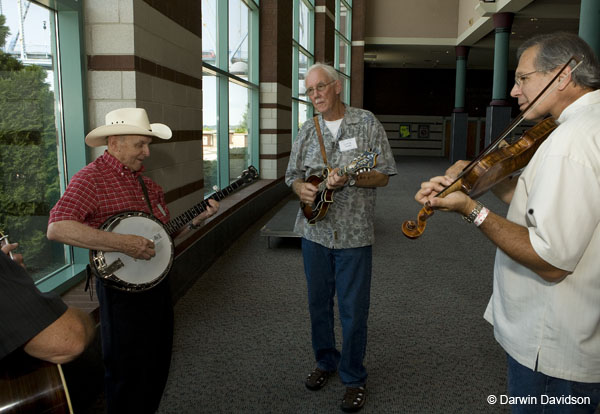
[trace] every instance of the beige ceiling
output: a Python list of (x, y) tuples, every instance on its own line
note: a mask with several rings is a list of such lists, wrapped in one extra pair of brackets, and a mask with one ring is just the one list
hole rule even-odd
[(477, 69), (493, 69), (494, 51), (494, 32), (492, 16), (495, 12), (513, 12), (514, 16), (510, 41), (509, 67), (516, 67), (515, 52), (521, 42), (535, 34), (562, 30), (577, 33), (579, 25), (580, 0), (496, 0), (493, 4), (477, 0), (368, 0), (366, 8), (365, 27), (365, 65), (373, 67), (420, 68), (455, 68), (455, 46), (462, 45), (469, 46), (468, 68)]

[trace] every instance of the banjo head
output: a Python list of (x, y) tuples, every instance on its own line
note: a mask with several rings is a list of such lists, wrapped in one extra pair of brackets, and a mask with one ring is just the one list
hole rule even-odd
[(112, 217), (103, 224), (99, 229), (120, 234), (134, 234), (154, 241), (156, 255), (150, 260), (135, 259), (121, 252), (113, 252), (91, 251), (91, 263), (99, 276), (108, 281), (116, 288), (129, 291), (141, 291), (146, 290), (158, 284), (168, 273), (172, 265), (174, 253), (174, 245), (171, 238), (159, 220), (143, 212), (125, 212)]

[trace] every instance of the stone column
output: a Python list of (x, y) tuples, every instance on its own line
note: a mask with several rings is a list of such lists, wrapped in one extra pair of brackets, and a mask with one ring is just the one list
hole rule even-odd
[(493, 15), (493, 19), (495, 30), (494, 70), (492, 100), (487, 109), (486, 115), (485, 144), (486, 147), (495, 139), (500, 135), (505, 128), (510, 123), (511, 115), (511, 109), (507, 97), (507, 81), (509, 40), (514, 14), (502, 12)]
[(600, 2), (597, 0), (581, 0), (579, 30), (579, 36), (588, 43), (598, 57), (600, 54)]
[(450, 147), (450, 160), (452, 163), (466, 158), (467, 150), (468, 116), (465, 110), (466, 76), (467, 63), (469, 47), (465, 46), (458, 46), (455, 48), (456, 58), (456, 74), (455, 97), (455, 107), (452, 114), (452, 125)]

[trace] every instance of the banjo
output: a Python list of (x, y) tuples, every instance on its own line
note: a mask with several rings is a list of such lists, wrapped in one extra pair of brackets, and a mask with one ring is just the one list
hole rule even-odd
[(117, 289), (128, 291), (142, 291), (150, 289), (162, 281), (171, 268), (174, 256), (174, 244), (171, 236), (175, 234), (182, 228), (207, 209), (209, 199), (220, 201), (246, 184), (258, 178), (258, 173), (255, 167), (249, 166), (236, 180), (224, 189), (216, 192), (177, 217), (164, 224), (150, 214), (139, 211), (128, 211), (117, 214), (111, 217), (98, 228), (104, 231), (122, 234), (132, 234), (141, 236), (153, 241), (155, 246), (155, 256), (149, 260), (139, 260), (120, 252), (107, 252), (96, 250), (90, 250), (90, 263), (93, 273)]

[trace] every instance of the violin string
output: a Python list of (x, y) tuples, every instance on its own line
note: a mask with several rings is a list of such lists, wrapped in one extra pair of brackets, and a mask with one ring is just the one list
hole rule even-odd
[(572, 68), (571, 73), (577, 69), (583, 61), (583, 56), (579, 60), (573, 55), (563, 66), (559, 71), (534, 99), (497, 138), (463, 169), (453, 182), (440, 191), (435, 197), (441, 196), (460, 179), (471, 170), (476, 163), (491, 152), (495, 150), (502, 141), (524, 120), (526, 115), (530, 113), (533, 109), (556, 89), (560, 85), (562, 80), (555, 84), (553, 83), (573, 61), (577, 62)]
[(573, 60), (577, 61), (576, 65), (572, 68), (571, 73), (576, 70), (582, 62), (582, 60), (578, 61), (572, 56), (568, 61), (548, 84), (523, 112), (516, 117), (517, 122), (513, 122), (504, 133), (482, 152), (483, 156), (488, 154), (495, 149), (501, 142), (507, 138), (507, 137), (533, 109), (562, 84), (562, 80), (554, 84), (554, 82)]

